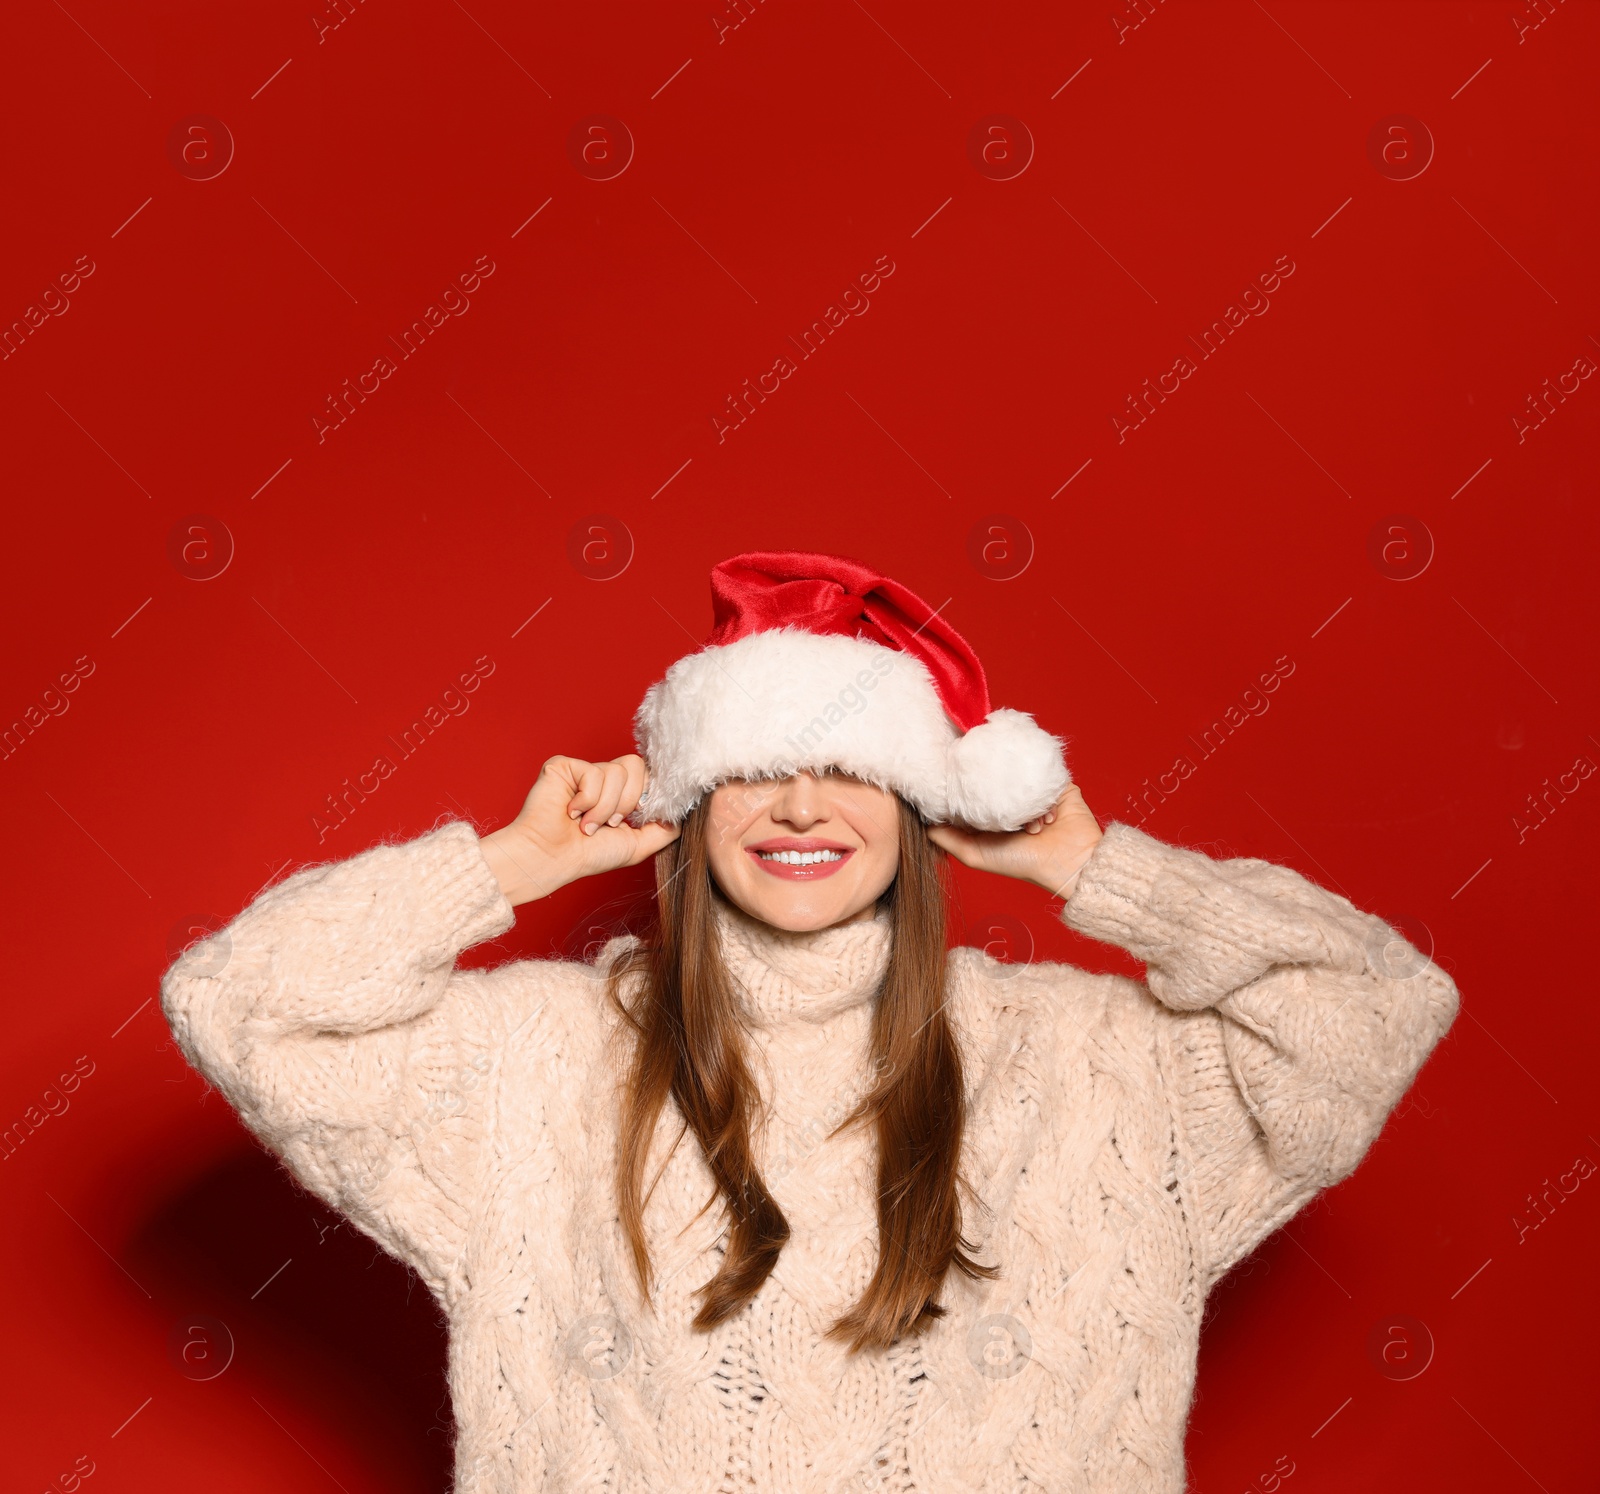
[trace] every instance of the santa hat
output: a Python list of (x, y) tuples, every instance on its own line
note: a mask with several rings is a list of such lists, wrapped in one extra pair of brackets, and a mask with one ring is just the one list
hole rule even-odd
[(639, 817), (677, 823), (709, 791), (727, 780), (784, 778), (802, 770), (836, 769), (901, 794), (931, 822), (953, 822), (984, 830), (1016, 830), (1052, 806), (1070, 782), (1060, 742), (1019, 711), (991, 708), (985, 674), (974, 650), (938, 612), (904, 586), (859, 563), (839, 557), (793, 552), (754, 552), (723, 561), (710, 573), (715, 625), (705, 647), (675, 663), (647, 693), (634, 719), (637, 745), (651, 776)]

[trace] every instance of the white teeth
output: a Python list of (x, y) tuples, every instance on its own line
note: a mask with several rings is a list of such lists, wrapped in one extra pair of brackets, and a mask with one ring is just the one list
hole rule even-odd
[(831, 850), (821, 850), (805, 852), (787, 850), (776, 852), (758, 852), (760, 859), (788, 865), (802, 866), (842, 860), (845, 853)]

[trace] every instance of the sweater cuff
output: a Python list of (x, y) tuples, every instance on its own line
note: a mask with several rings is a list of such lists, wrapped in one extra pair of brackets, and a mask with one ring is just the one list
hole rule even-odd
[(1060, 913), (1068, 927), (1110, 944), (1122, 944), (1122, 937), (1147, 920), (1151, 888), (1175, 854), (1174, 849), (1130, 825), (1109, 824), (1078, 875), (1078, 882)]
[(1063, 922), (1078, 932), (1122, 948), (1170, 978), (1157, 982), (1162, 1001), (1181, 1010), (1208, 1007), (1279, 963), (1300, 963), (1317, 957), (1319, 942), (1305, 908), (1282, 904), (1244, 887), (1203, 854), (1168, 845), (1130, 826), (1114, 822), (1097, 845), (1062, 911)]
[(1193, 854), (1175, 849), (1126, 824), (1114, 822), (1109, 825), (1081, 870), (1077, 882), (1060, 915), (1067, 926), (1090, 937), (1136, 952), (1140, 948), (1164, 941), (1169, 932), (1153, 901), (1153, 892), (1163, 873)]
[(402, 848), (414, 863), (416, 886), (422, 894), (418, 912), (420, 943), (462, 951), (508, 930), (515, 923), (515, 915), (483, 853), (478, 835), (467, 821), (453, 821)]

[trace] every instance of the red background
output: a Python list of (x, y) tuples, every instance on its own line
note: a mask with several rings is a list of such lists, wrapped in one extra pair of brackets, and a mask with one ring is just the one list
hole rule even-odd
[[(1561, 1192), (1576, 1157), (1600, 1162), (1586, 937), (1599, 784), (1570, 774), (1600, 751), (1593, 673), (1597, 378), (1519, 432), (1528, 396), (1600, 349), (1594, 293), (1597, 7), (1517, 4), (1146, 3), (994, 6), (750, 0), (747, 20), (711, 1), (599, 6), (349, 0), (347, 20), (309, 0), (237, 5), (28, 0), (9, 12), (0, 321), (22, 320), (0, 371), (6, 486), (4, 722), (41, 716), (2, 762), (11, 965), (0, 1123), (10, 1127), (81, 1054), (94, 1072), (0, 1167), (8, 1296), (3, 1438), (17, 1488), (47, 1488), (85, 1454), (115, 1489), (437, 1490), (449, 1481), (442, 1327), (422, 1286), (295, 1188), (179, 1059), (153, 998), (175, 924), (233, 914), (274, 876), (466, 813), (486, 829), (510, 817), (545, 754), (615, 755), (643, 689), (708, 628), (707, 568), (747, 547), (835, 549), (880, 565), (939, 605), (988, 661), (994, 696), (1062, 732), (1091, 806), (1113, 819), (1282, 655), (1294, 672), (1144, 823), (1163, 839), (1287, 862), (1429, 941), (1464, 993), (1464, 1014), (1358, 1174), (1263, 1247), (1213, 1297), (1188, 1445), (1197, 1490), (1267, 1489), (1290, 1462), (1294, 1490), (1590, 1488), (1598, 1178)], [(313, 815), (481, 655), (495, 666), (461, 714), (321, 840)], [(577, 950), (645, 884), (616, 877), (527, 909), (493, 957)], [(967, 927), (1004, 913), (1040, 955), (1102, 964), (1118, 957), (1066, 934), (1033, 890), (963, 877)], [(1021, 175), (983, 175), (967, 149), (974, 124), (995, 113), (1022, 121), (1035, 151)], [(225, 1323), (235, 1354), (214, 1380), (180, 1374), (168, 1338), (193, 1313)], [(1381, 1374), (1368, 1337), (1396, 1313), (1425, 1324), (1434, 1357), (1413, 1380)], [(634, 154), (610, 180), (577, 169), (568, 133), (595, 113), (625, 124)], [(191, 115), (222, 120), (234, 143), (220, 176), (183, 175), (168, 138)], [(811, 359), (790, 343), (883, 255), (895, 270)], [(483, 255), (495, 270), (406, 361), (390, 342)], [(1190, 343), (1283, 255), (1295, 269), (1210, 359)], [(1381, 172), (1368, 138), (1391, 115), (1422, 121), (1434, 153)], [(799, 367), (722, 440), (711, 415), (782, 353)], [(1199, 366), (1133, 431), (1112, 424), (1129, 395), (1187, 353)], [(168, 551), (174, 526), (194, 515), (233, 558), (209, 581)], [(322, 440), (312, 415), (384, 352), (399, 366)], [(25, 314), (81, 255), (94, 265), (59, 315)], [(613, 580), (580, 528), (593, 514), (632, 561)], [(93, 666), (55, 715), (43, 694), (82, 657)]]

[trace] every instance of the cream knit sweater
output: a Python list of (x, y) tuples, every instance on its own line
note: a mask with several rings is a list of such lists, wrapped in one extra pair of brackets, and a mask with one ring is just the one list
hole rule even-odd
[(1094, 851), (1063, 914), (1068, 925), (1146, 961), (1148, 984), (1054, 964), (1004, 966), (969, 948), (950, 954), (949, 1008), (963, 1047), (971, 1109), (963, 1171), (982, 1203), (967, 1207), (966, 1233), (1003, 1272), (994, 1282), (947, 1278), (944, 1318), (887, 1351), (854, 1355), (822, 1334), (865, 1288), (876, 1263), (875, 1161), (866, 1128), (826, 1138), (865, 1087), (868, 1023), (889, 933), (883, 919), (810, 935), (786, 935), (730, 912), (723, 940), (748, 1009), (755, 1071), (769, 1109), (755, 1156), (794, 1233), (747, 1310), (707, 1335), (690, 1330), (695, 1291), (717, 1270), (724, 1225), (704, 1159), (668, 1104), (648, 1176), (666, 1161), (645, 1218), (659, 1285), (654, 1311), (641, 1305), (612, 1195), (616, 1086), (626, 1034), (604, 997), (604, 970), (623, 945), (609, 944), (595, 964), (523, 961), (488, 972), (453, 971), (456, 955), (514, 922), (470, 827), (457, 821), (416, 840), (303, 871), (261, 895), (223, 934), (189, 952), (164, 978), (162, 1003), (182, 1051), (308, 1188), (421, 1274), (448, 1314), (460, 1494), (898, 1491), (1001, 1494), (1179, 1490), (1202, 1304), (1216, 1278), (1309, 1199), (1352, 1171), (1456, 1012), (1454, 984), (1369, 915), (1282, 867), (1251, 858), (1216, 862), (1114, 824)]

